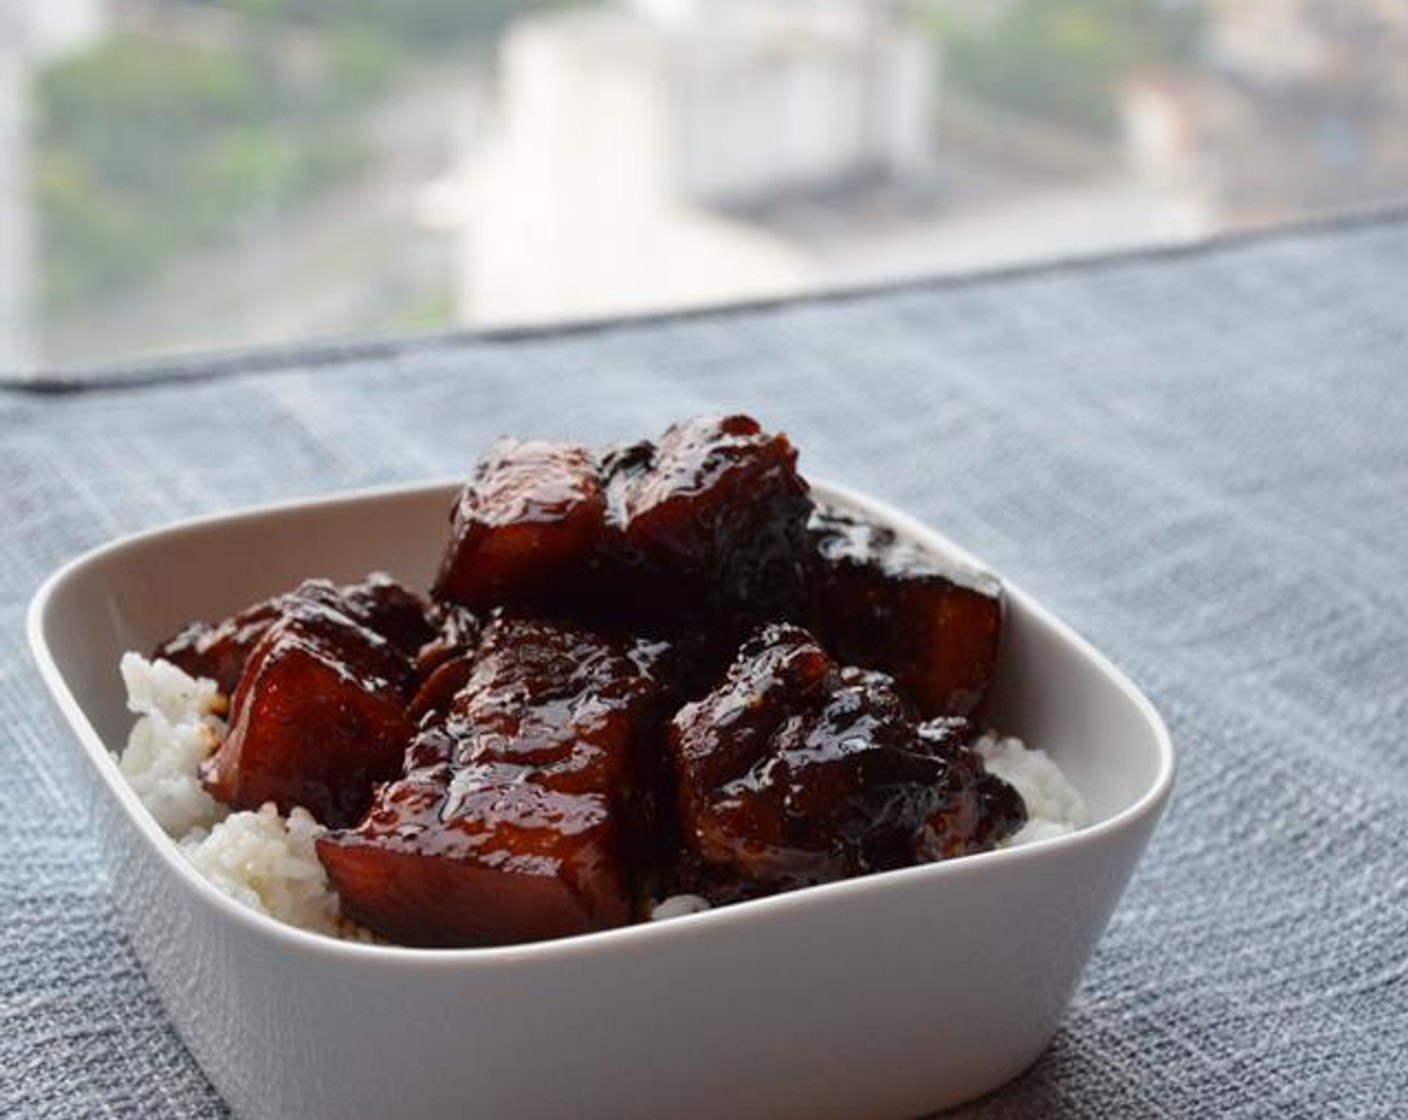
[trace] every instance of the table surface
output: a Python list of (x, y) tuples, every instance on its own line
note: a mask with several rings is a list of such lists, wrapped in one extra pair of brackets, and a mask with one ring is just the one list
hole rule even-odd
[(108, 384), (0, 388), (0, 837), (11, 856), (0, 865), (0, 1115), (224, 1116), (224, 1109), (166, 1022), (116, 921), (86, 819), (22, 640), (23, 611), (39, 581), (65, 559), (126, 532), (229, 507), (463, 471), (497, 433), (603, 440), (653, 433), (673, 418), (704, 411), (747, 410), (795, 437), (807, 472), (856, 485), (919, 515), (1031, 590), (1130, 671), (1167, 717), (1181, 759), (1177, 795), (1049, 1051), (1022, 1080), (958, 1114), (969, 1117), (1400, 1117), (1408, 1113), (1408, 373), (1408, 216), (1390, 215), (1208, 246), (705, 314), (497, 337), (440, 336), (253, 352), (130, 370)]

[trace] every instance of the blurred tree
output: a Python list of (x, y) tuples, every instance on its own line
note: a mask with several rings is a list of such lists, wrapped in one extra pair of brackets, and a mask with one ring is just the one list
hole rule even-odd
[(1159, 0), (1019, 0), (988, 27), (964, 28), (940, 20), (935, 27), (945, 47), (948, 78), (957, 89), (996, 106), (1097, 135), (1111, 135), (1119, 126), (1119, 93), (1122, 80), (1136, 67), (1189, 60), (1200, 44), (1204, 18), (1200, 3)]
[(401, 60), (394, 47), (365, 27), (351, 26), (330, 31), (328, 50), (331, 75), (330, 88), (351, 99), (367, 99), (382, 95), (392, 83)]
[[(46, 313), (62, 313), (148, 280), (175, 259), (246, 234), (252, 227), (356, 171), (371, 155), (363, 136), (363, 112), (422, 57), (475, 48), (517, 17), (570, 0), (200, 0), (180, 0), (191, 6), (219, 7), (240, 16), (223, 50), (119, 35), (91, 53), (56, 65), (41, 74), (36, 97), (39, 122), (36, 195), (40, 213), (41, 302)], [(315, 66), (291, 62), (285, 41), (291, 31), (314, 50)]]
[(583, 0), (399, 0), (393, 3), (386, 0), (183, 0), (192, 4), (230, 9), (279, 22), (325, 28), (357, 28), (390, 47), (413, 48), (419, 53), (434, 52), (453, 48), (468, 39), (495, 38), (509, 23), (542, 8), (570, 6)]
[(262, 76), (229, 54), (118, 37), (90, 54), (48, 68), (38, 83), (39, 145), (37, 196), (40, 212), (42, 299), (47, 311), (62, 311), (149, 277), (175, 256), (217, 242), (245, 228), (251, 216), (284, 207), (356, 167), (364, 155), (348, 123), (325, 111), (297, 112), (296, 91), (269, 66)]

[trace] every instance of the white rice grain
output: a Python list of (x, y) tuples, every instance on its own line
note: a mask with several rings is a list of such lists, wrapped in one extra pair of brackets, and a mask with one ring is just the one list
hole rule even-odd
[(973, 747), (983, 759), (988, 771), (1012, 785), (1021, 795), (1026, 805), (1028, 820), (1022, 829), (1002, 843), (1000, 847), (1015, 847), (1068, 834), (1086, 825), (1089, 819), (1083, 799), (1054, 761), (1043, 750), (1027, 748), (1018, 738), (998, 736), (990, 732), (980, 737)]
[(224, 732), (224, 724), (214, 713), (222, 703), (213, 681), (197, 681), (166, 661), (151, 662), (131, 651), (121, 658), (120, 669), (128, 695), (128, 709), (139, 715), (119, 762), (119, 768), (140, 800), (168, 835), (179, 839), (196, 830), (207, 831), (226, 816), (227, 811), (202, 788), (197, 772), (202, 761), (214, 752)]
[(296, 807), (285, 819), (271, 802), (254, 811), (230, 812), (207, 793), (200, 782), (199, 766), (217, 747), (225, 726), (214, 713), (225, 704), (212, 681), (195, 679), (163, 660), (151, 662), (129, 651), (120, 663), (130, 709), (139, 715), (118, 765), (139, 799), (191, 863), (216, 889), (253, 909), (304, 929), (353, 940), (370, 940), (370, 934), (341, 916), (338, 899), (316, 854), (315, 841), (323, 829), (307, 811)]

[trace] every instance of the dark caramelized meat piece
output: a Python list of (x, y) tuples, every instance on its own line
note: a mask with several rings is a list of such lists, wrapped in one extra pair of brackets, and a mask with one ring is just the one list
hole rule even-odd
[(166, 659), (190, 675), (213, 679), (226, 696), (233, 694), (249, 654), (272, 624), (284, 615), (295, 600), (313, 601), (325, 604), (386, 639), (408, 654), (412, 654), (435, 633), (425, 617), (425, 608), (420, 599), (382, 573), (374, 573), (360, 583), (339, 588), (325, 579), (307, 580), (294, 592), (270, 598), (216, 624), (201, 622), (191, 624), (156, 649), (153, 656)]
[(444, 662), (472, 653), (478, 642), (481, 631), (481, 621), (468, 609), (456, 603), (444, 600), (432, 601), (426, 616), (432, 629), (432, 636), (422, 644), (416, 652), (415, 662), (417, 674), (423, 679), (429, 676)]
[[(930, 815), (916, 841), (914, 855), (918, 861), (936, 861), (990, 849), (1020, 829), (1027, 821), (1027, 808), (1016, 789), (984, 768), (981, 757), (970, 749), (942, 750), (951, 768), (938, 805)], [(939, 740), (947, 738), (941, 721), (935, 720), (919, 729), (932, 735), (937, 724)]]
[(381, 789), (369, 814), (356, 828), (327, 834), (318, 841), (319, 854), (348, 914), (384, 936), (414, 945), (474, 945), (533, 941), (622, 924), (631, 917), (634, 869), (629, 863), (643, 791), (636, 778), (644, 758), (657, 748), (662, 690), (652, 673), (661, 660), (659, 644), (625, 643), (562, 624), (503, 617), (488, 626), (467, 678), (449, 703), (443, 722), (426, 724), (406, 753), (407, 775)]
[(428, 717), (438, 720), (443, 718), (454, 698), (467, 682), (473, 670), (473, 661), (471, 655), (462, 655), (438, 663), (422, 680), (408, 707), (408, 716), (419, 725)]
[(726, 629), (777, 617), (798, 618), (804, 601), (805, 524), (811, 505), (806, 484), (796, 472), (796, 452), (784, 436), (766, 434), (747, 416), (700, 418), (669, 428), (657, 445), (647, 442), (610, 452), (600, 465), (588, 450), (571, 444), (501, 442), (460, 494), (452, 516), (452, 536), (433, 594), (476, 609), (504, 606), (531, 607), (609, 628), (626, 624), (654, 632), (675, 630), (683, 620), (707, 616)]
[(677, 612), (682, 602), (693, 602), (726, 615), (754, 620), (796, 617), (802, 602), (805, 523), (812, 506), (807, 485), (796, 470), (796, 452), (785, 436), (765, 433), (751, 417), (701, 417), (669, 427), (656, 446), (641, 444), (615, 452), (607, 461), (607, 491), (613, 517), (621, 527), (628, 561), (639, 563), (647, 573), (665, 573), (663, 593)]
[(355, 821), (366, 810), (374, 783), (397, 775), (413, 727), (403, 705), (414, 680), (409, 659), (401, 649), (326, 601), (320, 589), (306, 595), (307, 584), (283, 603), (281, 617), (265, 631), (252, 651), (233, 697), (229, 731), (215, 756), (204, 766), (203, 780), (214, 797), (236, 808), (254, 809), (273, 800), (284, 813), (301, 804), (323, 823), (334, 827)]
[[(962, 720), (919, 726), (885, 674), (838, 666), (805, 630), (789, 625), (770, 625), (744, 645), (722, 684), (702, 700), (683, 706), (670, 725), (685, 848), (680, 885), (722, 901), (817, 883), (911, 863), (915, 858), (980, 850), (1006, 835), (1007, 822), (988, 822), (978, 779), (994, 782), (964, 745)], [(932, 821), (935, 833), (951, 823), (940, 844), (928, 840)]]
[(423, 645), (435, 638), (436, 632), (425, 603), (421, 599), (383, 573), (373, 573), (360, 583), (336, 587), (326, 580), (308, 580), (294, 593), (301, 598), (314, 599), (340, 611), (367, 629), (385, 638), (405, 656), (414, 657)]
[(534, 605), (555, 601), (565, 585), (579, 582), (599, 551), (605, 529), (605, 504), (595, 459), (587, 449), (575, 445), (502, 440), (481, 464), (458, 498), (451, 519), (451, 539), (432, 593), (476, 609), (509, 604)]
[(982, 698), (995, 670), (1002, 613), (1000, 584), (989, 577), (961, 573), (922, 551), (898, 541), (893, 531), (831, 510), (817, 509), (809, 526), (813, 550), (811, 585), (813, 627), (842, 662), (880, 669), (892, 675), (926, 715), (969, 714)]
[(170, 662), (191, 676), (215, 680), (222, 694), (229, 696), (234, 692), (249, 653), (272, 624), (280, 617), (287, 596), (281, 596), (257, 604), (219, 623), (193, 622), (155, 649), (153, 656)]
[(463, 791), (453, 782), (415, 773), (382, 789), (369, 814), (355, 831), (327, 833), (317, 841), (319, 855), (342, 902), (343, 911), (382, 936), (406, 945), (451, 947), (532, 942), (626, 923), (631, 911), (619, 848), (618, 823), (607, 794), (573, 794), (555, 789), (547, 776), (530, 768), (482, 766), (463, 770)]
[(501, 440), (457, 497), (431, 606), (381, 574), (345, 588), (317, 579), (218, 623), (191, 625), (155, 652), (231, 694), (230, 731), (201, 774), (210, 793), (235, 808), (304, 806), (329, 827), (316, 846), (346, 915), (383, 936), (408, 945), (452, 946), (524, 943), (625, 924), (648, 898), (685, 891), (723, 903), (993, 847), (1025, 821), (1023, 800), (969, 749), (969, 722), (994, 670), (1002, 609), (996, 581), (960, 575), (879, 527), (813, 505), (792, 444), (743, 415), (698, 418), (671, 426), (659, 439), (597, 453), (579, 445)]

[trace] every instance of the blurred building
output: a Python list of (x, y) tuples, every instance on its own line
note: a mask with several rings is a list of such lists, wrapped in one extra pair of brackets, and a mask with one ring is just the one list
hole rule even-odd
[(1235, 223), (1287, 220), (1306, 212), (1399, 197), (1408, 178), (1408, 141), (1402, 126), (1408, 100), (1408, 6), (1397, 0), (1211, 0), (1205, 56), (1213, 82), (1200, 110), (1227, 218)]
[(31, 156), (30, 85), (34, 71), (46, 63), (91, 46), (101, 38), (107, 23), (105, 0), (0, 0), (0, 263), (0, 370), (18, 370), (33, 360), (33, 309), (36, 242), (31, 197)]
[(503, 323), (597, 315), (734, 300), (809, 287), (820, 265), (796, 242), (737, 214), (864, 181), (920, 179), (930, 171), (933, 97), (930, 44), (880, 4), (642, 0), (634, 5), (575, 11), (527, 21), (510, 32), (501, 52), (501, 128), (462, 180), (467, 202), (458, 304), (463, 321)]
[(1312, 5), (1292, 0), (1213, 0), (1209, 7), (1211, 17), (1206, 45), (1207, 60), (1215, 67), (1254, 83), (1276, 86), (1312, 80), (1322, 75), (1328, 66), (1329, 45), (1325, 36), (1312, 17)]

